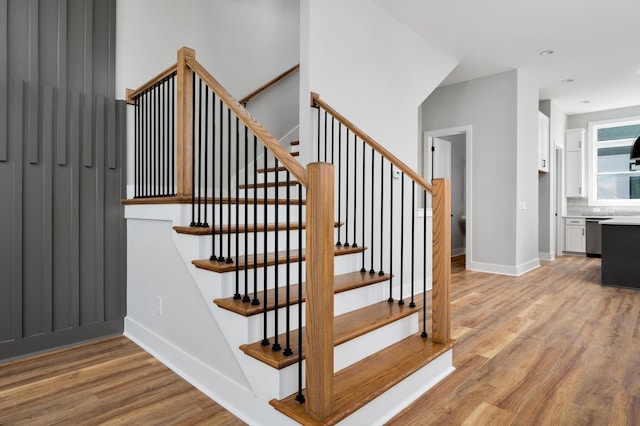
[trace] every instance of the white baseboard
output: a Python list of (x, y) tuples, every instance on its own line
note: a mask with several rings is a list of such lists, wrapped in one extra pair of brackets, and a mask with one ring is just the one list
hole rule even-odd
[(298, 424), (275, 410), (264, 401), (259, 401), (250, 389), (242, 386), (184, 351), (131, 318), (125, 317), (125, 326), (124, 335), (141, 347), (147, 352), (196, 388), (220, 405), (245, 422), (252, 425), (264, 424), (295, 425)]
[(544, 253), (540, 252), (539, 254), (538, 252), (539, 259), (543, 261), (551, 261), (555, 260), (555, 254), (554, 252), (548, 253)]
[(539, 267), (540, 267), (540, 263), (539, 259), (535, 259), (528, 262), (515, 266), (495, 264), (479, 262), (470, 262), (468, 269), (476, 271), (511, 276), (519, 276)]
[(466, 253), (466, 248), (464, 247), (460, 247), (462, 248), (452, 248), (451, 251), (451, 257), (453, 257), (463, 255)]

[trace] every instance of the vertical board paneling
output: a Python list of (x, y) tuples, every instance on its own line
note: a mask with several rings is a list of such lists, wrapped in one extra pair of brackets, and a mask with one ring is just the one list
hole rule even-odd
[(96, 263), (95, 278), (95, 297), (94, 297), (96, 317), (96, 321), (104, 321), (104, 294), (105, 285), (104, 276), (105, 266), (104, 262), (105, 250), (104, 251), (105, 244), (104, 240), (105, 232), (104, 214), (105, 202), (105, 147), (106, 132), (105, 125), (105, 98), (99, 95), (96, 99), (96, 120), (95, 124), (96, 164), (95, 209), (95, 257)]
[(0, 204), (0, 269), (5, 279), (0, 278), (0, 360), (122, 331), (126, 304), (126, 230), (121, 199), (125, 193), (124, 164), (125, 148), (125, 103), (114, 101), (115, 79), (115, 0), (0, 0), (0, 199), (9, 201)]
[(69, 291), (70, 313), (70, 321), (72, 326), (76, 327), (80, 325), (80, 170), (80, 151), (81, 147), (80, 143), (81, 127), (81, 94), (77, 91), (71, 91), (71, 100), (69, 124), (70, 154), (70, 166), (72, 169), (70, 177), (70, 214), (69, 218), (70, 222), (70, 287)]
[(42, 326), (43, 332), (48, 333), (53, 331), (53, 250), (53, 178), (54, 156), (53, 152), (54, 130), (54, 110), (55, 106), (54, 99), (54, 88), (48, 84), (43, 87), (42, 104), (42, 159), (44, 174), (43, 217), (42, 249), (43, 253), (43, 303)]
[(58, 0), (58, 38), (57, 42), (58, 58), (57, 64), (58, 66), (58, 111), (57, 122), (56, 159), (58, 165), (65, 165), (67, 154), (67, 136), (66, 132), (67, 124), (67, 117), (66, 113), (67, 107), (67, 0)]
[(26, 135), (28, 147), (28, 162), (32, 164), (37, 164), (39, 155), (38, 148), (38, 97), (39, 75), (39, 58), (38, 53), (39, 27), (38, 23), (39, 11), (39, 0), (29, 0), (29, 4), (28, 29), (29, 33), (28, 52), (28, 80), (29, 84), (28, 99), (28, 118), (27, 135)]
[(7, 4), (7, 0), (0, 0), (0, 162), (4, 162), (8, 161), (8, 142), (7, 119), (7, 110), (8, 96), (7, 83), (8, 85), (7, 74), (8, 69), (7, 60), (8, 46), (7, 33), (8, 25)]
[(13, 178), (12, 204), (13, 208), (12, 239), (12, 251), (13, 271), (11, 284), (13, 288), (13, 339), (20, 339), (24, 336), (22, 324), (23, 308), (23, 251), (22, 230), (23, 224), (22, 197), (23, 193), (22, 180), (22, 154), (24, 119), (24, 81), (15, 78), (12, 85), (11, 108), (11, 140), (14, 147)]
[(117, 169), (117, 160), (116, 121), (116, 104), (115, 100), (108, 100), (107, 103), (107, 167), (110, 169)]

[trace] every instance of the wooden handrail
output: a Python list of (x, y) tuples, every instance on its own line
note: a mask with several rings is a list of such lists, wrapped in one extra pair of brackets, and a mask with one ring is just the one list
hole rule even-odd
[(376, 151), (413, 180), (424, 189), (431, 194), (433, 194), (433, 187), (421, 176), (384, 148), (350, 121), (321, 99), (318, 93), (311, 92), (311, 107), (319, 106), (323, 108), (370, 146)]
[(299, 70), (300, 66), (301, 65), (297, 64), (260, 87), (244, 97), (239, 100), (238, 102), (243, 105), (250, 101), (251, 99), (282, 80), (286, 78)]
[(220, 98), (250, 130), (254, 133), (264, 146), (280, 161), (281, 165), (287, 168), (304, 187), (307, 187), (307, 173), (305, 169), (275, 138), (234, 98), (226, 90), (195, 58), (186, 58), (186, 65), (199, 76), (211, 90), (215, 92)]
[(177, 72), (177, 64), (173, 64), (165, 70), (142, 85), (136, 89), (127, 91), (127, 96), (126, 100), (127, 104), (134, 104), (137, 97), (146, 90), (152, 87), (160, 82), (166, 78)]

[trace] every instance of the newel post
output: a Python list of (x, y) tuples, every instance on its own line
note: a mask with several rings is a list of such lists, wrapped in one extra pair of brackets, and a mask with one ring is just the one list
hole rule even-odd
[(332, 164), (322, 163), (310, 163), (307, 168), (306, 217), (307, 224), (306, 231), (306, 327), (305, 331), (306, 345), (306, 383), (307, 395), (306, 404), (308, 414), (319, 420), (325, 419), (333, 410), (334, 310), (333, 300), (334, 258), (334, 172)]
[(445, 179), (434, 179), (432, 183), (433, 187), (432, 211), (433, 215), (432, 231), (433, 237), (433, 247), (432, 264), (433, 268), (432, 297), (432, 340), (437, 343), (446, 343), (451, 339), (450, 322), (450, 292), (451, 270), (451, 228), (450, 181)]
[(177, 53), (177, 122), (176, 126), (177, 134), (177, 158), (176, 162), (177, 170), (177, 196), (190, 196), (192, 193), (192, 167), (193, 149), (192, 145), (193, 129), (193, 71), (187, 66), (186, 61), (189, 58), (195, 58), (195, 50), (183, 46)]

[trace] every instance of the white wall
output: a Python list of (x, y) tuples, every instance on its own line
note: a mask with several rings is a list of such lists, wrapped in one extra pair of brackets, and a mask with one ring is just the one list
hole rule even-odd
[(347, 2), (336, 0), (302, 0), (301, 5), (301, 66), (308, 69), (302, 74), (301, 85), (301, 138), (310, 137), (309, 91), (318, 92), (322, 98), (411, 167), (417, 169), (419, 105), (456, 65), (455, 59), (444, 53), (368, 0), (355, 0)]
[[(299, 2), (284, 0), (180, 0), (119, 0), (117, 4), (116, 55), (116, 96), (123, 99), (127, 88), (136, 88), (176, 62), (177, 50), (184, 46), (195, 48), (197, 60), (238, 100), (299, 62)], [(298, 77), (294, 76), (248, 104), (248, 109), (278, 140), (298, 124)], [(129, 143), (129, 159), (133, 158), (132, 143)], [(130, 160), (128, 177), (133, 175), (133, 167)]]
[(516, 185), (517, 73), (516, 70), (436, 89), (423, 104), (423, 130), (427, 131), (465, 126), (472, 126), (473, 137), (466, 142), (472, 144), (472, 158), (466, 158), (473, 163), (472, 188), (466, 188), (472, 191), (472, 217), (467, 217), (467, 222), (472, 221), (472, 241), (470, 266), (477, 269), (497, 271), (511, 271), (515, 265), (516, 217)]
[(465, 233), (461, 227), (459, 222), (462, 216), (466, 215), (465, 196), (466, 151), (466, 134), (457, 134), (443, 137), (441, 138), (451, 142), (451, 212), (452, 216), (451, 231), (451, 248), (453, 254), (461, 254), (465, 252)]
[(519, 69), (517, 73), (517, 166), (516, 170), (517, 182), (517, 199), (520, 204), (517, 213), (516, 256), (515, 265), (519, 274), (539, 266), (538, 247), (538, 105), (538, 89), (532, 76), (529, 72)]

